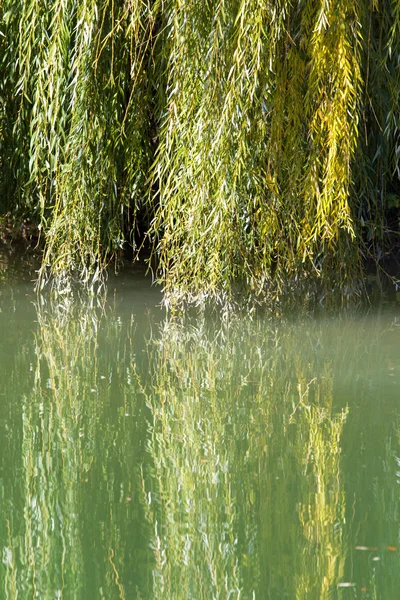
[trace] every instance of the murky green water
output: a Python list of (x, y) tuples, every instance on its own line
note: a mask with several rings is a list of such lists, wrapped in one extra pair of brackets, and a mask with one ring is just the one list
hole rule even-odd
[(87, 304), (53, 307), (49, 301), (38, 304), (29, 283), (0, 287), (0, 598), (15, 599), (239, 599), (399, 598), (400, 578), (400, 320), (393, 314), (271, 322), (267, 317), (224, 324), (208, 319), (192, 320), (183, 327), (167, 322), (156, 305), (159, 298), (144, 285), (122, 280), (103, 307)]

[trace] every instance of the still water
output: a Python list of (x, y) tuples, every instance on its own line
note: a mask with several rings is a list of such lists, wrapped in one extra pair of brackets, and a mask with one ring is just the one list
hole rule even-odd
[(57, 305), (34, 295), (31, 283), (0, 284), (0, 599), (177, 599), (398, 599), (400, 595), (400, 323), (394, 312), (273, 320), (264, 316), (223, 323), (217, 319), (193, 317), (180, 324), (169, 321), (157, 306), (160, 297), (145, 284), (123, 279), (110, 284), (107, 301)]

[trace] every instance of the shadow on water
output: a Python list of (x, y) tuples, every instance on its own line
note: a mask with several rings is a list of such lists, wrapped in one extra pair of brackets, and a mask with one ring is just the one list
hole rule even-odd
[(296, 598), (395, 598), (400, 585), (399, 552), (399, 452), (400, 328), (395, 315), (358, 315), (277, 322), (262, 316), (225, 322), (204, 316), (171, 323), (157, 306), (160, 296), (127, 280), (114, 285), (104, 301), (77, 302), (61, 306), (26, 295), (25, 287), (11, 288), (1, 296), (0, 489), (1, 596), (5, 598), (125, 599)]

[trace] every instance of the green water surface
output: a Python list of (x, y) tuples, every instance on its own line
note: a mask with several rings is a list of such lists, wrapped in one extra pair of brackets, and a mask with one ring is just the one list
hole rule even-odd
[(215, 317), (194, 317), (178, 323), (170, 321), (157, 306), (160, 296), (145, 283), (122, 279), (110, 284), (106, 303), (97, 300), (57, 303), (34, 296), (31, 283), (1, 284), (0, 297), (0, 599), (16, 599), (147, 599), (257, 599), (400, 598), (400, 320), (393, 312), (279, 319), (261, 317), (221, 320)]

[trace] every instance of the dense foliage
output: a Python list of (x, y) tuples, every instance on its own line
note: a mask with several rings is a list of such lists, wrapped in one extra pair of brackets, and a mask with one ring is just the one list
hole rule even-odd
[(28, 217), (39, 225), (45, 247), (41, 277), (53, 276), (61, 284), (73, 275), (90, 282), (129, 241), (138, 248), (144, 240), (152, 245), (158, 276), (170, 301), (216, 297), (231, 300), (238, 290), (268, 301), (285, 293), (296, 295), (318, 283), (320, 293), (349, 297), (361, 291), (364, 260), (368, 255), (379, 263), (398, 235), (399, 180), (400, 0), (184, 0), (2, 0), (0, 7), (0, 181), (2, 213)]

